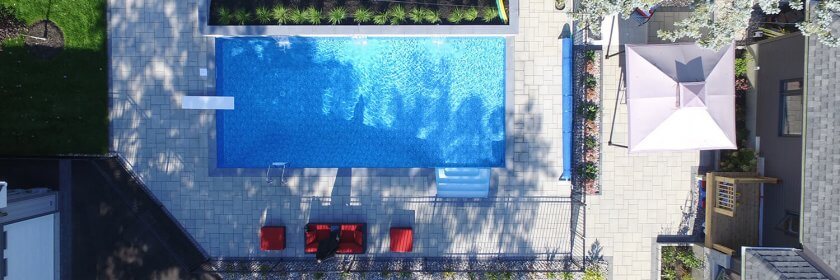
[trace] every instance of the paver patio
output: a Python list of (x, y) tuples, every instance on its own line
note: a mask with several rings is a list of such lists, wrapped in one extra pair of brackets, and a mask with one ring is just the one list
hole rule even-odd
[[(401, 177), (368, 175), (354, 176), (357, 170), (315, 169), (287, 178), (287, 185), (269, 184), (262, 176), (209, 176), (211, 137), (215, 132), (214, 112), (178, 110), (181, 96), (212, 94), (213, 80), (199, 76), (199, 68), (208, 67), (208, 49), (213, 40), (197, 33), (197, 1), (119, 0), (109, 1), (109, 25), (111, 60), (111, 149), (124, 156), (152, 191), (211, 257), (303, 256), (303, 225), (311, 221), (359, 221), (369, 223), (367, 253), (387, 254), (388, 226), (411, 226), (415, 228), (415, 249), (411, 256), (505, 255), (557, 257), (569, 253), (570, 185), (557, 180), (562, 170), (560, 119), (561, 68), (560, 47), (557, 38), (565, 18), (544, 1), (521, 2), (520, 36), (515, 38), (514, 91), (515, 113), (512, 117), (513, 162), (510, 168), (493, 171), (492, 198), (478, 202), (434, 200), (433, 178), (426, 175)], [(265, 253), (258, 250), (257, 232), (262, 223), (286, 225), (288, 240), (286, 251)]]

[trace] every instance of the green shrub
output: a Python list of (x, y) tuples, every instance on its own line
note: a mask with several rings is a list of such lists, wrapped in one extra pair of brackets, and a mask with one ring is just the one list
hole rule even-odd
[(586, 120), (596, 120), (598, 115), (599, 110), (599, 106), (597, 104), (593, 103), (586, 103), (581, 106), (580, 111), (580, 112)]
[(322, 272), (315, 272), (313, 275), (313, 277), (317, 280), (323, 279), (325, 278), (325, 274)]
[(497, 272), (485, 272), (485, 278), (489, 280), (498, 280), (499, 278), (499, 276)]
[(595, 266), (588, 266), (584, 272), (583, 280), (602, 280), (606, 279), (605, 275), (604, 274), (599, 267)]
[(593, 180), (597, 178), (599, 174), (597, 165), (596, 164), (591, 162), (583, 163), (580, 167), (580, 176), (581, 176), (585, 179)]
[(227, 8), (223, 7), (219, 7), (216, 11), (217, 19), (219, 24), (226, 25), (230, 24), (232, 22), (233, 16), (232, 18), (232, 13)]
[(747, 63), (751, 61), (751, 57), (747, 55), (745, 55), (742, 57), (735, 58), (735, 75), (738, 76), (745, 76), (747, 73)]
[(694, 269), (703, 267), (703, 260), (697, 258), (691, 250), (679, 250), (675, 258), (688, 268)]
[(390, 23), (393, 25), (397, 25), (405, 21), (407, 16), (407, 14), (404, 8), (400, 5), (393, 5), (395, 6), (391, 6), (387, 13), (390, 17)]
[(267, 8), (263, 7), (257, 7), (255, 11), (255, 17), (258, 22), (262, 24), (266, 24), (270, 22), (271, 22), (272, 18), (271, 13)]
[(584, 139), (584, 147), (587, 149), (593, 149), (598, 146), (598, 141), (593, 137), (588, 137)]
[(289, 11), (286, 7), (282, 5), (278, 5), (273, 8), (271, 12), (271, 17), (279, 24), (286, 24), (290, 19), (290, 15)]
[(303, 12), (303, 17), (305, 22), (314, 25), (320, 24), (321, 20), (321, 11), (317, 9), (313, 6), (308, 6)]
[(409, 271), (403, 271), (401, 272), (400, 273), (400, 278), (403, 279), (411, 279), (413, 274)]
[(443, 278), (446, 279), (453, 279), (456, 275), (456, 273), (452, 271), (444, 271), (442, 274)]
[(288, 19), (291, 23), (296, 24), (303, 24), (305, 21), (305, 16), (303, 11), (297, 8), (295, 8), (288, 13)]
[(234, 11), (232, 17), (234, 22), (240, 25), (243, 25), (247, 23), (251, 17), (250, 13), (244, 9), (236, 9), (238, 10)]
[(452, 10), (451, 10), (449, 16), (448, 14), (447, 20), (451, 23), (455, 23), (455, 24), (459, 23), (463, 21), (465, 17), (465, 11), (461, 8), (456, 8)]
[(389, 17), (386, 11), (381, 13), (379, 13), (373, 16), (373, 23), (379, 25), (383, 25), (388, 23), (388, 19)]
[(585, 87), (588, 88), (595, 88), (597, 85), (597, 80), (594, 76), (590, 75), (587, 75), (584, 80)]
[(433, 10), (426, 8), (421, 8), (421, 9), (423, 16), (424, 21), (425, 21), (432, 24), (440, 23), (441, 22), (441, 18), (439, 13), (437, 10)]
[(479, 12), (478, 11), (475, 7), (469, 7), (471, 8), (467, 8), (464, 12), (464, 20), (467, 21), (473, 21), (477, 19), (478, 17)]
[(362, 8), (357, 9), (354, 14), (354, 20), (355, 22), (360, 24), (365, 23), (367, 23), (373, 20), (374, 14), (370, 9), (362, 7)]
[(594, 50), (587, 50), (584, 54), (586, 60), (590, 61), (594, 61), (596, 57), (596, 54)]
[(572, 280), (574, 279), (574, 275), (570, 272), (566, 271), (561, 274), (563, 280)]
[(498, 18), (498, 13), (497, 9), (490, 7), (485, 7), (482, 11), (481, 17), (483, 21), (487, 23), (491, 22), (497, 18)]
[(419, 8), (415, 7), (410, 10), (408, 14), (408, 17), (410, 21), (416, 24), (422, 23), (424, 14), (423, 15), (423, 11)]
[(341, 23), (347, 16), (347, 12), (345, 8), (341, 7), (336, 7), (331, 10), (328, 14), (328, 20), (330, 24), (336, 25)]
[(350, 279), (351, 277), (351, 273), (347, 271), (342, 271), (340, 274), (340, 278), (343, 279)]
[(723, 158), (721, 160), (720, 167), (721, 171), (726, 172), (754, 172), (756, 168), (757, 161), (755, 152), (751, 149), (747, 148), (743, 148), (738, 150), (729, 152), (723, 154)]

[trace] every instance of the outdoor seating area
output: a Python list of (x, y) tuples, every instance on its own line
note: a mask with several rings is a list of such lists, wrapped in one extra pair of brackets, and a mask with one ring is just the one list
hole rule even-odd
[(319, 223), (315, 224), (311, 223), (306, 225), (305, 236), (305, 252), (308, 254), (318, 253), (320, 242), (324, 241), (330, 238), (331, 234), (331, 228), (335, 226), (339, 227), (339, 238), (338, 247), (336, 251), (337, 254), (361, 254), (365, 252), (365, 224), (337, 224)]

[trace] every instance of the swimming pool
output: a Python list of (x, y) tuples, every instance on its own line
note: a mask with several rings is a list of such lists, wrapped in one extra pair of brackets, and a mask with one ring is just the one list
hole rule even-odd
[(355, 38), (347, 37), (235, 37), (216, 39), (216, 95), (235, 97), (235, 110), (217, 112), (217, 166), (221, 168), (264, 168), (272, 162), (287, 162), (294, 168), (329, 167), (411, 168), (422, 167), (504, 167), (505, 128), (505, 39), (498, 37), (450, 37), (440, 38), (384, 37)]

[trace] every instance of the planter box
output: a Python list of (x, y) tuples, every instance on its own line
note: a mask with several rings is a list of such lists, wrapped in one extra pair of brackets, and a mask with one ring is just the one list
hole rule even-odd
[(694, 279), (712, 279), (713, 276), (718, 274), (719, 270), (724, 269), (730, 269), (731, 257), (715, 250), (710, 249), (698, 243), (657, 243), (654, 252), (656, 261), (655, 264), (654, 274), (657, 279), (662, 279), (662, 251), (663, 247), (690, 247), (696, 257), (703, 261), (703, 267), (699, 269), (693, 269), (690, 276)]
[(202, 35), (209, 36), (265, 36), (278, 35), (282, 36), (303, 35), (338, 36), (369, 35), (390, 35), (401, 36), (424, 35), (514, 35), (518, 33), (519, 0), (509, 0), (508, 15), (509, 20), (507, 25), (237, 25), (210, 25), (210, 8), (211, 0), (199, 0), (198, 10), (199, 24), (199, 31)]

